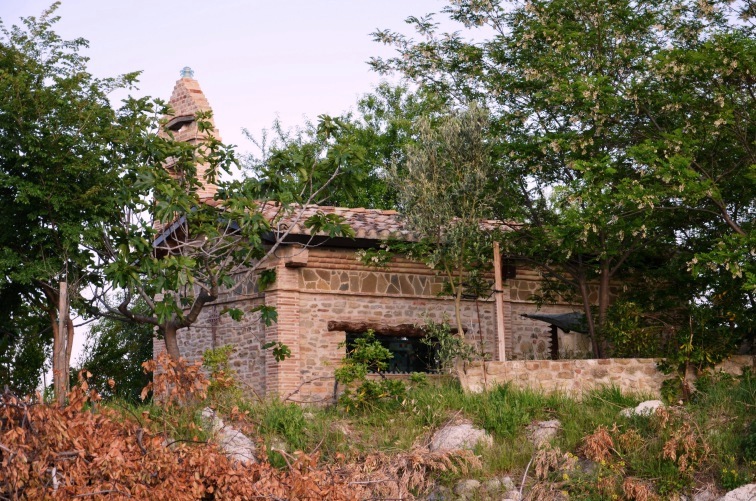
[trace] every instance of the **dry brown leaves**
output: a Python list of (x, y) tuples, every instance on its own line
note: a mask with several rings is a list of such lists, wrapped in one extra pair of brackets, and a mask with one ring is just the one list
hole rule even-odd
[(166, 352), (162, 352), (157, 358), (146, 361), (142, 365), (146, 373), (153, 372), (153, 380), (141, 391), (141, 397), (143, 401), (151, 390), (157, 399), (167, 405), (183, 405), (196, 399), (201, 400), (206, 398), (210, 382), (202, 371), (202, 361), (191, 363), (184, 359), (173, 360)]
[[(445, 472), (465, 473), (480, 466), (480, 460), (469, 451), (430, 452), (419, 450), (390, 456), (380, 453), (370, 455), (357, 464), (326, 465), (320, 463), (318, 456), (299, 453), (290, 457), (288, 469), (278, 470), (265, 461), (254, 464), (242, 464), (231, 461), (213, 445), (202, 443), (173, 443), (165, 434), (151, 431), (107, 408), (98, 409), (99, 396), (88, 388), (86, 381), (82, 379), (70, 394), (68, 407), (38, 404), (7, 394), (0, 396), (0, 499), (170, 499), (174, 501), (201, 499), (244, 499), (323, 500), (345, 501), (373, 497), (413, 499), (411, 492), (427, 492), (433, 476)], [(162, 359), (148, 364), (147, 369), (159, 368), (152, 389), (165, 395), (163, 405), (177, 405), (202, 396), (207, 388), (206, 381), (196, 365)]]
[(684, 422), (678, 428), (673, 431), (671, 436), (665, 443), (663, 447), (663, 457), (676, 463), (681, 474), (694, 475), (696, 467), (703, 458), (709, 454), (710, 448), (701, 435), (699, 431), (688, 422)]
[(77, 497), (91, 499), (170, 499), (176, 501), (199, 499), (245, 499), (350, 500), (357, 499), (357, 489), (349, 485), (346, 477), (318, 464), (317, 458), (301, 454), (287, 470), (278, 470), (266, 463), (242, 465), (229, 460), (211, 444), (177, 444), (166, 446), (166, 437), (161, 434), (152, 434), (133, 422), (124, 420), (108, 409), (93, 411), (92, 406), (98, 399), (83, 383), (70, 394), (68, 407), (36, 404), (5, 394), (0, 400), (0, 499), (71, 499)]

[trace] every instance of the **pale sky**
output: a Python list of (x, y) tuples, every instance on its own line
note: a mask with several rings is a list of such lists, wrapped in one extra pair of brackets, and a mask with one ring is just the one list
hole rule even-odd
[[(377, 29), (390, 29), (410, 34), (413, 28), (403, 21), (410, 15), (420, 16), (441, 10), (445, 3), (440, 0), (310, 0), (268, 1), (218, 0), (213, 1), (121, 0), (64, 0), (56, 13), (62, 18), (53, 29), (66, 40), (83, 37), (91, 43), (85, 54), (90, 57), (89, 71), (98, 77), (108, 77), (134, 71), (142, 71), (139, 88), (135, 95), (146, 95), (168, 99), (182, 67), (191, 66), (214, 112), (216, 124), (224, 141), (238, 146), (239, 152), (255, 149), (240, 131), (246, 127), (256, 136), (278, 116), (285, 127), (295, 127), (324, 113), (335, 115), (354, 108), (358, 98), (373, 89), (383, 78), (371, 71), (366, 63), (371, 56), (390, 56), (393, 50), (372, 41), (370, 34)], [(39, 16), (52, 2), (48, 0), (0, 0), (0, 18), (7, 27), (20, 23), (20, 17)], [(77, 328), (72, 364), (77, 363), (86, 333), (86, 328)]]
[[(287, 127), (304, 124), (304, 116), (314, 120), (321, 113), (336, 115), (355, 107), (358, 97), (368, 92), (382, 79), (370, 70), (366, 62), (372, 56), (388, 56), (392, 50), (373, 41), (370, 33), (380, 28), (412, 34), (412, 27), (403, 21), (410, 15), (420, 16), (440, 10), (446, 3), (440, 0), (310, 0), (268, 1), (218, 0), (214, 1), (120, 0), (64, 0), (57, 12), (61, 19), (54, 30), (65, 39), (81, 37), (89, 40), (90, 71), (99, 78), (142, 70), (138, 94), (168, 99), (182, 67), (191, 66), (214, 111), (217, 126), (224, 141), (238, 146), (240, 151), (254, 149), (240, 131), (246, 127), (257, 136), (262, 128), (270, 126), (277, 115)], [(52, 0), (0, 0), (0, 17), (6, 26), (20, 24), (19, 17), (39, 16), (50, 4)]]

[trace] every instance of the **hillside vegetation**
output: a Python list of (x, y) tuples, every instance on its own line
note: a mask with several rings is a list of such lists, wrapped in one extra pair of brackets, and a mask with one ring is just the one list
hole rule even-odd
[[(138, 405), (116, 400), (103, 403), (83, 378), (70, 395), (67, 407), (25, 401), (6, 393), (0, 406), (0, 493), (3, 499), (85, 498), (219, 499), (240, 498), (291, 499), (414, 499), (467, 478), (484, 480), (509, 475), (530, 499), (639, 499), (670, 499), (705, 488), (724, 491), (755, 480), (756, 470), (756, 378), (749, 371), (736, 378), (720, 374), (700, 378), (699, 390), (687, 404), (664, 407), (651, 416), (622, 417), (619, 411), (643, 401), (643, 395), (625, 395), (612, 388), (592, 392), (579, 401), (560, 395), (548, 395), (502, 386), (483, 394), (464, 394), (455, 380), (414, 377), (400, 396), (373, 399), (347, 411), (344, 405), (315, 408), (272, 400), (255, 402), (245, 398), (233, 378), (217, 366), (208, 381), (197, 366), (164, 361), (163, 376), (155, 376), (154, 389), (164, 401)], [(208, 424), (201, 421), (201, 409), (210, 406), (258, 442), (258, 463), (244, 465), (230, 461), (212, 443)], [(467, 419), (493, 435), (493, 446), (469, 451), (428, 452), (430, 434), (447, 423)], [(527, 426), (536, 420), (559, 419), (563, 428), (549, 446), (536, 450), (527, 437)]]

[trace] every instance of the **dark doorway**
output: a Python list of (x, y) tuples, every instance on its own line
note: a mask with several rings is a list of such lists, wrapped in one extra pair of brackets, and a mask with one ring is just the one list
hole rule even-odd
[[(435, 372), (436, 366), (434, 349), (422, 342), (422, 338), (394, 336), (374, 335), (375, 339), (393, 354), (393, 358), (388, 361), (388, 365), (387, 373), (404, 374), (415, 372)], [(360, 338), (365, 333), (354, 333), (346, 332), (346, 345), (347, 353), (354, 349), (356, 339)]]

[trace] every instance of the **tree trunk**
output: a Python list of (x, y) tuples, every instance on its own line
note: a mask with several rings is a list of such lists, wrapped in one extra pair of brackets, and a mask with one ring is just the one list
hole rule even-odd
[(60, 328), (57, 316), (56, 315), (57, 310), (51, 308), (47, 310), (53, 334), (52, 369), (53, 367), (53, 394), (56, 401), (59, 405), (63, 405), (65, 402), (65, 397), (62, 386), (61, 388), (62, 379), (59, 375), (59, 364), (58, 351), (57, 349), (61, 342), (60, 337)]
[(67, 331), (66, 342), (63, 364), (65, 376), (64, 382), (66, 395), (70, 390), (70, 373), (72, 350), (74, 338), (74, 325), (67, 311), (66, 326)]
[[(54, 390), (54, 394), (57, 404), (63, 406), (68, 392), (69, 383), (68, 379), (70, 368), (66, 368), (66, 356), (69, 333), (68, 302), (67, 283), (62, 280), (59, 285), (57, 310), (58, 314), (57, 322), (51, 317), (54, 332), (52, 362)], [(50, 316), (54, 318), (54, 305)]]
[(607, 343), (603, 336), (606, 319), (610, 301), (610, 279), (611, 277), (610, 264), (608, 260), (604, 260), (601, 265), (601, 272), (598, 295), (598, 317), (597, 334), (602, 337), (598, 341), (599, 347), (601, 354), (601, 359), (605, 357)]
[(177, 326), (172, 322), (167, 322), (160, 327), (163, 331), (166, 348), (166, 351), (173, 361), (177, 361), (180, 357), (180, 352), (177, 340)]
[(586, 316), (586, 321), (589, 335), (591, 339), (593, 354), (595, 358), (604, 358), (603, 352), (597, 338), (596, 332), (596, 328), (591, 308), (591, 304), (588, 289), (588, 285), (583, 277), (578, 278), (581, 297), (582, 299), (584, 312)]
[(464, 340), (464, 330), (462, 320), (461, 304), (462, 300), (463, 288), (463, 270), (462, 263), (461, 258), (458, 264), (458, 281), (456, 286), (455, 295), (455, 314), (457, 326), (457, 331), (460, 338)]

